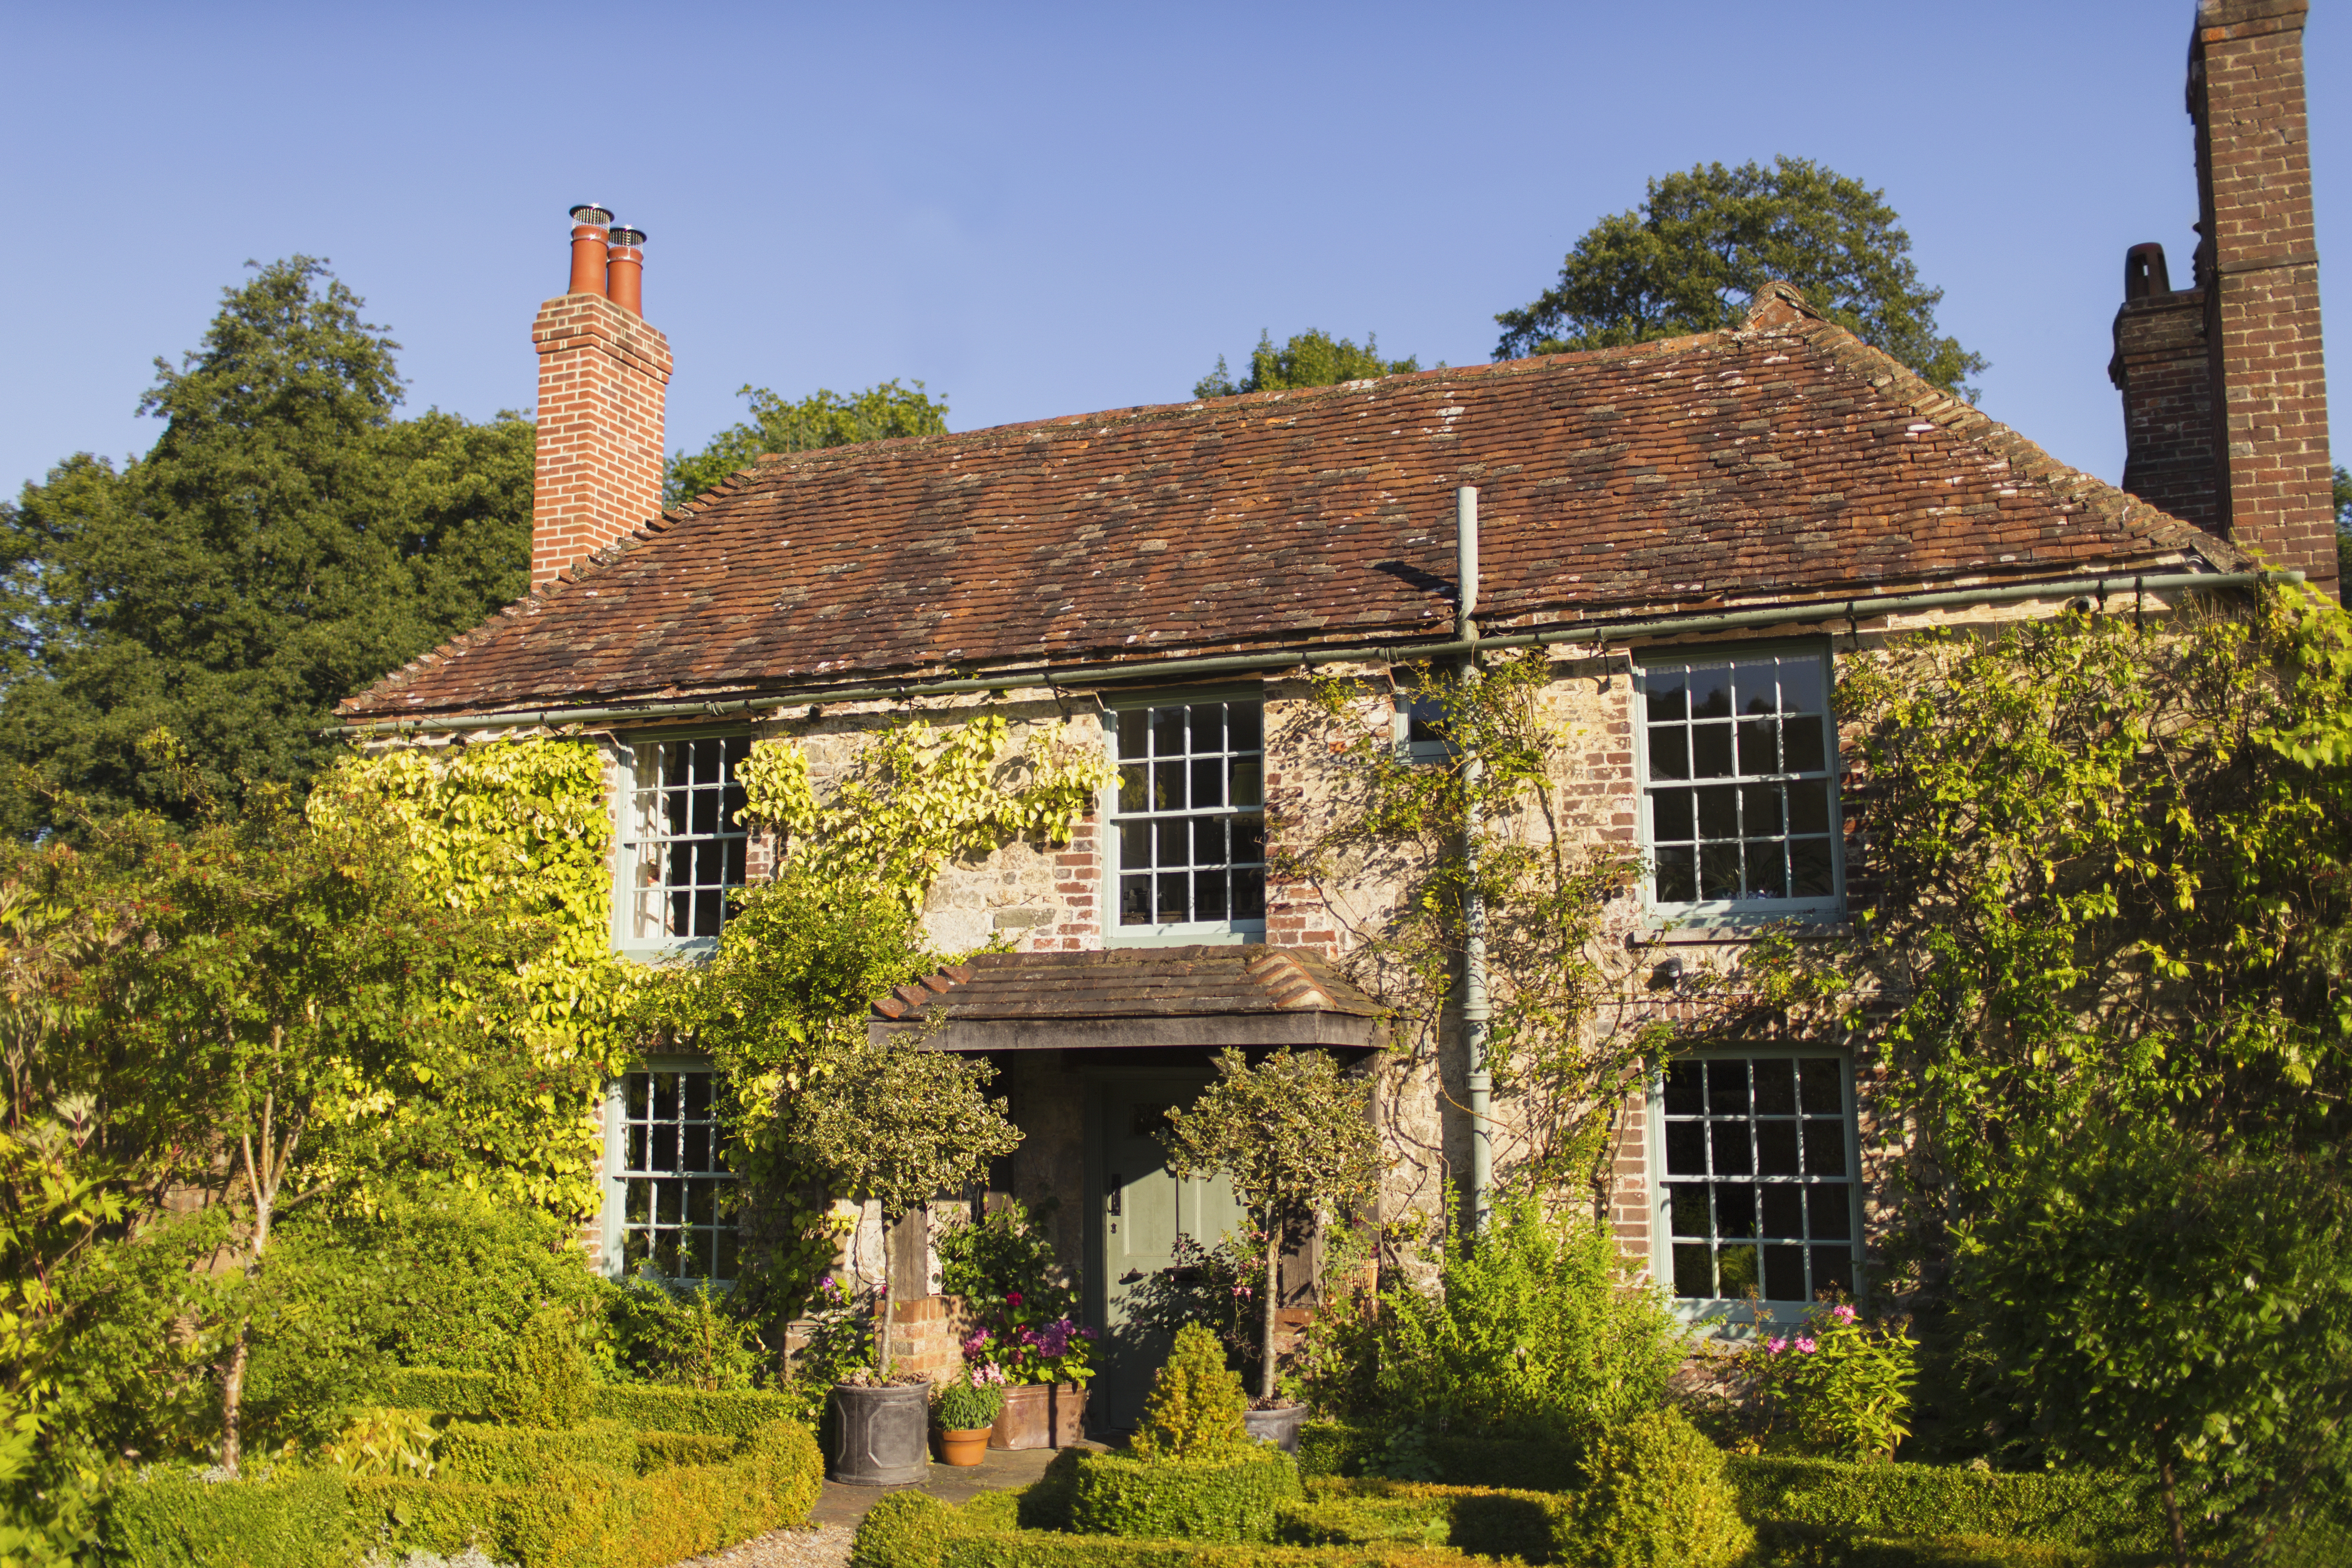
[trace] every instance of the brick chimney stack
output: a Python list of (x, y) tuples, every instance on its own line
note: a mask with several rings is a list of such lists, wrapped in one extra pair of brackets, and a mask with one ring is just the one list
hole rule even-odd
[[(657, 515), (661, 508), (666, 393), (673, 364), (667, 339), (639, 314), (643, 232), (611, 228), (612, 214), (599, 206), (574, 207), (569, 292), (543, 302), (532, 325), (532, 341), (540, 358), (530, 582), (537, 586)], [(609, 274), (623, 273), (623, 289), (609, 289)]]
[(2304, 570), (2315, 584), (2334, 593), (2337, 576), (2303, 58), (2306, 0), (2200, 0), (2189, 52), (2187, 108), (2195, 124), (2201, 236), (2191, 288), (2171, 291), (2160, 246), (2134, 246), (2126, 258), (2125, 302), (2116, 318), (2111, 376), (2123, 394), (2128, 446), (2124, 489), (2254, 552), (2269, 566)]

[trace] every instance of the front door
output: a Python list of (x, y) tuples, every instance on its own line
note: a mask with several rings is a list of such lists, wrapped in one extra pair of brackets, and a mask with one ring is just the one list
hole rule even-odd
[(1091, 1107), (1095, 1215), (1093, 1218), (1095, 1301), (1102, 1331), (1100, 1363), (1089, 1400), (1089, 1421), (1101, 1432), (1133, 1427), (1152, 1380), (1170, 1350), (1169, 1334), (1134, 1321), (1152, 1279), (1171, 1267), (1178, 1237), (1188, 1236), (1206, 1246), (1247, 1230), (1247, 1218), (1223, 1176), (1176, 1179), (1153, 1132), (1165, 1125), (1169, 1107), (1188, 1105), (1210, 1081), (1206, 1074), (1105, 1078), (1094, 1086)]

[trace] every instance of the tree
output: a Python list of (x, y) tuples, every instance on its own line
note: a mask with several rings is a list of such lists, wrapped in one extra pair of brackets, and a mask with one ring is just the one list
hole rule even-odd
[(1270, 1400), (1276, 1394), (1275, 1337), (1281, 1247), (1326, 1217), (1335, 1219), (1374, 1194), (1381, 1164), (1366, 1079), (1347, 1077), (1327, 1053), (1277, 1050), (1252, 1068), (1242, 1052), (1229, 1046), (1216, 1058), (1219, 1078), (1190, 1108), (1169, 1110), (1169, 1126), (1157, 1134), (1177, 1176), (1222, 1172), (1251, 1215), (1264, 1249), (1265, 1271), (1262, 1307), (1261, 1396)]
[(1946, 390), (1971, 399), (1977, 391), (1964, 383), (1988, 368), (1988, 361), (1937, 331), (1934, 310), (1944, 291), (1921, 287), (1906, 235), (1881, 193), (1808, 160), (1780, 155), (1769, 169), (1751, 162), (1733, 170), (1712, 163), (1650, 181), (1641, 207), (1601, 219), (1565, 258), (1558, 283), (1525, 308), (1500, 312), (1496, 359), (1610, 347), (1730, 328), (1763, 283), (1779, 279), (1796, 285), (1822, 313)]
[(710, 489), (739, 470), (751, 467), (761, 455), (794, 453), (874, 441), (948, 433), (946, 399), (931, 399), (919, 379), (907, 388), (895, 378), (845, 396), (823, 388), (799, 402), (788, 402), (766, 388), (740, 387), (737, 395), (749, 400), (751, 418), (721, 431), (698, 453), (677, 452), (671, 458), (665, 474), (664, 506), (673, 508)]
[[(479, 426), (436, 410), (405, 422), (393, 417), (403, 394), (391, 342), (320, 261), (299, 256), (268, 265), (226, 297), (201, 345), (176, 369), (163, 362), (140, 410), (166, 421), (154, 447), (119, 472), (106, 459), (78, 454), (0, 509), (0, 597), (8, 614), (0, 668), (0, 757), (33, 765), (38, 779), (110, 811), (138, 805), (188, 816), (138, 742), (157, 728), (180, 735), (202, 760), (208, 791), (233, 801), (249, 783), (299, 784), (317, 764), (331, 705), (521, 594), (527, 583), (533, 429), (513, 414)], [(41, 789), (15, 782), (0, 789), (0, 826), (24, 834), (58, 826)]]
[(2337, 548), (2340, 582), (2352, 580), (2352, 475), (2343, 465), (2336, 465), (2332, 471), (2332, 503), (2337, 533)]
[(1194, 385), (1193, 397), (1205, 399), (1266, 391), (1324, 386), (1354, 380), (1415, 372), (1421, 368), (1415, 356), (1391, 362), (1380, 358), (1375, 334), (1370, 334), (1360, 348), (1349, 339), (1334, 339), (1319, 329), (1309, 328), (1276, 350), (1267, 331), (1262, 331), (1260, 342), (1252, 354), (1249, 373), (1238, 384), (1232, 379), (1224, 356), (1219, 355), (1215, 370)]

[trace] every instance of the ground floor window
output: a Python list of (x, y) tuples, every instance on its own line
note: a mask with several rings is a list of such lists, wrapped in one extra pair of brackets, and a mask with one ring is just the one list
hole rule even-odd
[(1738, 1303), (1756, 1291), (1767, 1303), (1794, 1309), (1832, 1289), (1855, 1294), (1859, 1242), (1851, 1064), (1843, 1057), (1757, 1053), (1697, 1056), (1671, 1064), (1654, 1088), (1653, 1110), (1663, 1177), (1657, 1187), (1673, 1293), (1687, 1303)]
[(604, 1229), (607, 1272), (633, 1276), (646, 1268), (665, 1279), (731, 1281), (737, 1275), (738, 1223), (735, 1209), (735, 1174), (726, 1170), (716, 1114), (718, 1076), (705, 1064), (658, 1062), (616, 1078), (607, 1089)]

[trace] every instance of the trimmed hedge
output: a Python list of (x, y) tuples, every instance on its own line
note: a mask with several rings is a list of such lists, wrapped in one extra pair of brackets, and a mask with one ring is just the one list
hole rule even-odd
[(434, 1448), (437, 1480), (527, 1486), (558, 1468), (600, 1467), (630, 1475), (639, 1470), (639, 1442), (626, 1425), (602, 1419), (578, 1428), (560, 1430), (499, 1426), (467, 1421), (454, 1422), (440, 1433)]
[[(593, 1418), (620, 1421), (640, 1430), (743, 1436), (772, 1421), (799, 1418), (802, 1404), (793, 1396), (770, 1391), (705, 1392), (655, 1384), (596, 1384), (590, 1393), (589, 1414)], [(391, 1373), (386, 1404), (472, 1418), (495, 1419), (491, 1374), (410, 1368)]]
[(106, 1562), (128, 1568), (341, 1568), (351, 1560), (353, 1515), (341, 1476), (334, 1470), (307, 1473), (281, 1480), (206, 1481), (185, 1468), (174, 1467), (116, 1487), (105, 1502)]
[(2078, 1546), (2041, 1544), (2008, 1538), (1965, 1534), (1893, 1537), (1813, 1526), (1768, 1522), (1758, 1525), (1760, 1561), (1770, 1568), (2121, 1568), (2125, 1564), (2161, 1564), (2170, 1558), (2140, 1552), (2113, 1553)]
[(351, 1493), (369, 1534), (381, 1531), (402, 1549), (428, 1549), (446, 1555), (477, 1544), (492, 1558), (528, 1568), (659, 1568), (805, 1519), (821, 1489), (823, 1464), (813, 1436), (796, 1422), (776, 1422), (754, 1433), (736, 1458), (723, 1464), (677, 1466), (641, 1476), (605, 1465), (551, 1465), (527, 1484), (385, 1479), (354, 1483)]
[[(1585, 1484), (1580, 1453), (1573, 1444), (1446, 1434), (1414, 1434), (1410, 1440), (1412, 1458), (1425, 1464), (1435, 1473), (1428, 1478), (1441, 1484), (1534, 1491), (1570, 1491)], [(1302, 1424), (1297, 1459), (1303, 1476), (1357, 1477), (1378, 1474), (1399, 1455), (1387, 1435), (1335, 1422), (1320, 1421)]]
[(1465, 1568), (1466, 1560), (1456, 1552), (1381, 1545), (1305, 1547), (1076, 1535), (1037, 1530), (1003, 1531), (999, 1510), (982, 1510), (986, 1498), (955, 1510), (919, 1491), (887, 1493), (867, 1512), (852, 1542), (850, 1568)]
[(1253, 1446), (1224, 1458), (1139, 1458), (1125, 1453), (1078, 1450), (1069, 1480), (1070, 1529), (1079, 1534), (1218, 1542), (1262, 1542), (1273, 1539), (1276, 1506), (1302, 1495), (1297, 1466), (1289, 1455), (1271, 1446)]
[(1780, 1522), (1887, 1537), (2000, 1537), (2049, 1545), (2127, 1551), (2163, 1551), (2168, 1538), (2156, 1506), (2129, 1478), (2077, 1471), (2021, 1473), (1897, 1463), (1857, 1464), (1822, 1459), (1737, 1457), (1727, 1462), (1742, 1515), (1754, 1523)]
[(1532, 1563), (1549, 1562), (1573, 1501), (1560, 1494), (1490, 1489), (1470, 1489), (1371, 1480), (1339, 1487), (1318, 1482), (1307, 1502), (1284, 1505), (1277, 1512), (1276, 1540), (1302, 1545), (1387, 1543), (1417, 1547), (1446, 1546), (1479, 1555), (1517, 1557)]
[(1648, 1412), (1613, 1426), (1595, 1439), (1586, 1458), (1594, 1477), (1591, 1488), (1565, 1501), (1552, 1555), (1557, 1561), (1594, 1568), (1636, 1563), (1656, 1568), (1727, 1568), (1748, 1557), (1756, 1543), (1754, 1531), (1739, 1512), (1738, 1495), (1726, 1478), (1724, 1454), (1677, 1410), (1666, 1408)]
[(733, 1457), (741, 1445), (740, 1440), (731, 1436), (695, 1432), (639, 1431), (634, 1437), (636, 1451), (635, 1470), (647, 1474), (668, 1468), (724, 1463)]

